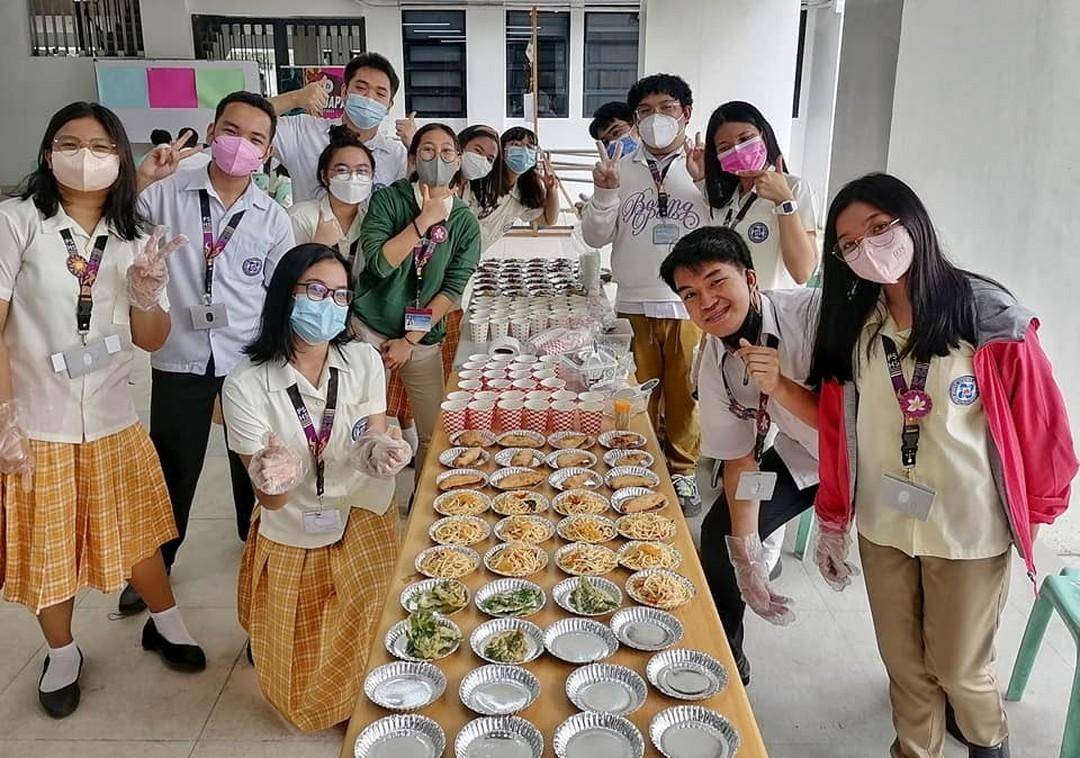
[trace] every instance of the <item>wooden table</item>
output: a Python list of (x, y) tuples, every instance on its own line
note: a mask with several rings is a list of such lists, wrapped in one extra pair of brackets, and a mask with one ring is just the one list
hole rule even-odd
[[(709, 652), (725, 666), (730, 679), (725, 691), (698, 703), (720, 712), (737, 727), (741, 740), (737, 758), (756, 758), (767, 753), (706, 584), (704, 574), (646, 413), (637, 415), (630, 427), (647, 438), (647, 449), (657, 459), (653, 469), (661, 476), (660, 492), (667, 496), (671, 504), (661, 512), (675, 520), (678, 529), (673, 543), (684, 556), (678, 571), (693, 582), (696, 592), (693, 601), (672, 612), (683, 623), (685, 635), (679, 646)], [(438, 493), (434, 478), (443, 470), (436, 457), (450, 445), (441, 428), (436, 433), (419, 484), (395, 574), (373, 641), (367, 670), (395, 660), (384, 648), (384, 635), (391, 626), (407, 616), (399, 604), (399, 595), (406, 585), (425, 578), (414, 571), (415, 555), (432, 545), (427, 528), (439, 516), (431, 506)], [(470, 649), (468, 638), (474, 628), (489, 618), (471, 605), (452, 617), (465, 636), (459, 651), (436, 663), (447, 677), (447, 688), (441, 699), (418, 712), (437, 721), (447, 735), (447, 755), (453, 755), (453, 743), (462, 726), (477, 716), (459, 701), (458, 690), (461, 680), (470, 670), (486, 664)], [(564, 682), (575, 667), (546, 654), (525, 666), (540, 680), (541, 694), (535, 703), (518, 714), (538, 727), (545, 738), (545, 755), (553, 755), (552, 740), (556, 726), (577, 711), (565, 695)], [(643, 735), (648, 756), (659, 756), (649, 738), (648, 725), (657, 712), (686, 702), (668, 698), (649, 686), (646, 703), (629, 717)], [(568, 614), (555, 604), (549, 588), (566, 577), (551, 559), (545, 571), (526, 578), (543, 586), (548, 597), (546, 608), (528, 619), (543, 628)], [(352, 758), (355, 739), (368, 724), (391, 713), (373, 704), (361, 693), (346, 733), (341, 758)], [(645, 667), (652, 654), (622, 646), (607, 662), (625, 665), (645, 678)], [(500, 578), (483, 567), (461, 580), (474, 592), (489, 581)], [(605, 576), (622, 586), (630, 572), (620, 568)], [(481, 555), (498, 541), (494, 536), (474, 547)], [(542, 545), (550, 554), (565, 541), (555, 537)], [(545, 485), (536, 489), (550, 496), (557, 494)], [(493, 524), (501, 517), (490, 512), (485, 517)], [(497, 469), (493, 459), (483, 468), (489, 472)], [(590, 450), (600, 458), (604, 450), (598, 445)], [(608, 468), (600, 459), (595, 470), (605, 472)], [(623, 607), (634, 604), (624, 592)], [(556, 520), (560, 516), (549, 509), (547, 517)], [(608, 545), (616, 547), (625, 540), (620, 539)], [(618, 516), (610, 509), (607, 516)]]

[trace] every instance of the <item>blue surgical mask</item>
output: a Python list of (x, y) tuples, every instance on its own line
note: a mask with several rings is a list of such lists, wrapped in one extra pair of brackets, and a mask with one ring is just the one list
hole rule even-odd
[(537, 150), (521, 146), (511, 146), (506, 149), (504, 161), (507, 167), (516, 174), (522, 174), (533, 168), (536, 164), (537, 158)]
[(622, 156), (630, 155), (638, 149), (640, 143), (631, 133), (627, 133), (622, 136), (611, 141), (607, 145), (607, 153), (609, 157), (613, 157), (617, 144), (622, 143)]
[(387, 107), (374, 99), (354, 93), (349, 93), (346, 99), (344, 110), (350, 121), (360, 129), (369, 129), (379, 125), (388, 113)]
[(330, 298), (319, 301), (313, 301), (304, 294), (294, 295), (294, 301), (290, 319), (290, 325), (295, 333), (305, 342), (313, 345), (328, 342), (344, 330), (348, 312), (348, 308), (337, 304)]

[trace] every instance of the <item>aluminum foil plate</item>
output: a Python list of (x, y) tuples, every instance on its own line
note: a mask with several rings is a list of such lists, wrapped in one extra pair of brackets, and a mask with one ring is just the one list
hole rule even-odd
[(667, 758), (729, 758), (736, 754), (740, 741), (738, 731), (729, 721), (716, 711), (700, 706), (686, 705), (665, 709), (654, 716), (650, 724), (649, 731), (651, 740), (659, 752)]
[(553, 449), (560, 450), (585, 450), (595, 445), (595, 438), (582, 432), (572, 431), (560, 431), (552, 434), (547, 437), (547, 442)]
[(462, 703), (472, 711), (485, 716), (512, 715), (526, 708), (536, 700), (540, 693), (540, 684), (536, 677), (527, 670), (519, 666), (507, 665), (486, 665), (471, 671), (462, 679), (459, 691), (459, 696)]
[(637, 510), (638, 513), (647, 512), (651, 513), (659, 511), (671, 504), (667, 497), (649, 488), (641, 487), (624, 487), (613, 492), (611, 499), (611, 505), (620, 514), (627, 514), (625, 503), (639, 497), (649, 496), (651, 500), (657, 500), (659, 504), (646, 510)]
[(609, 615), (617, 610), (623, 599), (622, 591), (616, 583), (602, 577), (588, 577), (588, 581), (596, 588), (606, 593), (616, 600), (618, 605), (610, 611), (599, 613), (586, 613), (577, 609), (571, 602), (570, 598), (579, 583), (580, 577), (575, 576), (562, 580), (552, 588), (552, 595), (557, 605), (569, 612), (578, 616), (597, 617)]
[[(594, 468), (597, 463), (597, 459), (594, 454), (585, 450), (569, 449), (561, 449), (548, 454), (545, 460), (547, 466), (553, 470), (557, 470), (563, 468)], [(571, 460), (576, 457), (578, 460)]]
[[(387, 632), (384, 638), (384, 644), (387, 651), (397, 658), (407, 661), (420, 661), (424, 660), (411, 655), (407, 652), (408, 638), (406, 633), (408, 620), (406, 619), (395, 623)], [(448, 618), (439, 614), (433, 614), (438, 625), (450, 628), (457, 632), (459, 639), (458, 643), (451, 649), (438, 656), (434, 660), (438, 660), (447, 657), (457, 651), (460, 647), (461, 630), (455, 623)]]
[(639, 730), (626, 718), (610, 714), (585, 712), (576, 714), (557, 726), (553, 738), (553, 746), (557, 758), (642, 758), (644, 751), (644, 740)]
[[(539, 544), (546, 542), (556, 535), (556, 526), (548, 519), (542, 516), (528, 515), (506, 516), (494, 525), (494, 534), (500, 540), (506, 542), (521, 541)], [(545, 535), (542, 539), (519, 540), (514, 538), (507, 530), (516, 520), (526, 520), (538, 526), (544, 531)]]
[(541, 732), (530, 722), (522, 718), (514, 716), (479, 718), (469, 722), (461, 729), (455, 741), (455, 758), (541, 758), (544, 750), (544, 741)]
[[(444, 582), (460, 586), (465, 592), (466, 603), (462, 608), (467, 607), (470, 595), (467, 586), (455, 579), (427, 579), (410, 584), (404, 588), (400, 596), (400, 604), (407, 613), (412, 613), (416, 611), (417, 607), (414, 599), (419, 593), (427, 591)], [(453, 615), (461, 610), (461, 608), (443, 614), (448, 616)]]
[(647, 687), (643, 678), (631, 669), (620, 665), (601, 663), (581, 667), (572, 672), (567, 679), (565, 688), (568, 699), (580, 710), (625, 716), (635, 711), (643, 705), (647, 697)]
[[(491, 528), (487, 521), (477, 516), (448, 516), (437, 520), (429, 526), (428, 534), (430, 539), (437, 544), (453, 544), (474, 545), (487, 540), (491, 532)], [(438, 536), (438, 532), (443, 527), (457, 523), (473, 524), (479, 528), (481, 536), (470, 541), (458, 542), (449, 541)]]
[(618, 610), (610, 621), (611, 629), (621, 643), (635, 649), (652, 652), (666, 649), (680, 642), (683, 636), (683, 626), (675, 616), (663, 610), (644, 606), (635, 606)]
[(727, 686), (728, 676), (722, 664), (710, 655), (702, 651), (683, 648), (674, 648), (659, 653), (651, 658), (646, 668), (646, 675), (650, 684), (664, 694), (674, 698), (685, 700), (702, 700), (720, 692)]
[(368, 699), (380, 707), (395, 711), (406, 711), (420, 709), (439, 699), (446, 689), (446, 678), (439, 668), (427, 662), (398, 661), (382, 665), (370, 671), (365, 679), (364, 692)]
[(512, 460), (516, 454), (521, 453), (528, 454), (531, 458), (530, 464), (516, 464), (520, 466), (525, 466), (529, 468), (537, 468), (543, 465), (545, 460), (543, 454), (538, 450), (531, 448), (506, 448), (499, 451), (495, 454), (495, 461), (501, 467), (508, 467), (513, 466)]
[(595, 620), (583, 618), (566, 618), (555, 622), (544, 630), (544, 645), (550, 654), (568, 663), (580, 665), (602, 661), (615, 653), (619, 644), (617, 639), (607, 626)]
[[(542, 572), (547, 566), (549, 559), (548, 553), (540, 546), (534, 544), (522, 542), (514, 543), (501, 543), (491, 548), (484, 554), (483, 561), (486, 568), (493, 573), (502, 576), (516, 576), (516, 577), (533, 575)], [(501, 552), (511, 547), (529, 551), (534, 554), (537, 560), (537, 568), (532, 571), (517, 573), (497, 569), (493, 566), (493, 562)]]
[[(450, 469), (462, 467), (455, 463), (455, 459), (461, 454), (470, 449), (469, 447), (460, 446), (456, 446), (444, 450), (439, 456), (439, 461), (442, 466)], [(469, 467), (473, 467), (485, 465), (491, 457), (490, 452), (481, 448), (481, 455), (479, 459), (466, 465)]]
[[(545, 646), (545, 639), (544, 632), (537, 625), (523, 619), (509, 618), (491, 619), (479, 625), (475, 628), (470, 636), (470, 645), (474, 653), (483, 660), (500, 665), (520, 665), (534, 660), (542, 654)], [(525, 634), (527, 651), (524, 659), (515, 664), (495, 660), (487, 657), (484, 651), (491, 639), (497, 635), (511, 630), (519, 630)]]
[[(593, 489), (600, 487), (603, 483), (603, 478), (599, 473), (587, 468), (576, 467), (555, 470), (548, 478), (548, 483), (554, 488), (560, 491), (582, 488)], [(571, 477), (582, 479), (576, 482), (571, 481)]]
[[(499, 618), (523, 618), (533, 615), (546, 605), (546, 594), (540, 586), (528, 580), (513, 578), (506, 578), (493, 581), (478, 589), (475, 595), (474, 602), (478, 610), (487, 615)], [(527, 588), (538, 592), (540, 597), (540, 605), (534, 609), (522, 614), (513, 616), (502, 614), (492, 613), (484, 609), (483, 603), (493, 596), (502, 593)]]
[(611, 468), (626, 465), (640, 466), (651, 469), (655, 462), (655, 458), (651, 453), (642, 450), (612, 449), (604, 453), (603, 458), (604, 462)]
[(637, 449), (645, 447), (646, 441), (644, 436), (636, 432), (611, 430), (600, 434), (597, 441), (604, 447), (610, 449)]
[[(532, 468), (524, 467), (508, 467), (500, 469), (489, 476), (488, 481), (489, 486), (505, 491), (530, 488), (542, 486), (545, 478), (542, 472)], [(522, 475), (535, 478), (535, 481), (526, 481), (513, 484), (505, 483), (512, 475)]]
[(433, 719), (413, 714), (397, 714), (374, 721), (361, 732), (354, 745), (354, 758), (439, 758), (445, 750), (446, 738), (442, 729)]
[[(656, 473), (647, 468), (639, 466), (618, 466), (609, 470), (604, 477), (605, 485), (610, 489), (616, 490), (634, 487), (642, 487), (652, 489), (659, 486), (660, 478)], [(640, 483), (628, 484), (621, 484), (616, 480), (622, 477), (633, 477), (642, 479)]]

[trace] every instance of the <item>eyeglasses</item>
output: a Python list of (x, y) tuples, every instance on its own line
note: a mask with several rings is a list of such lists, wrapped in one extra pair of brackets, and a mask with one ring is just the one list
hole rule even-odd
[(73, 137), (59, 137), (53, 140), (53, 150), (72, 158), (80, 149), (87, 148), (95, 157), (104, 158), (117, 153), (117, 145), (106, 140), (98, 139), (85, 142)]
[(458, 160), (460, 154), (458, 150), (451, 146), (444, 146), (440, 151), (431, 145), (424, 145), (419, 148), (417, 152), (419, 158), (423, 160), (430, 160), (434, 158), (438, 155), (443, 161), (452, 162)]
[(660, 113), (675, 118), (682, 116), (683, 109), (682, 105), (676, 100), (669, 100), (656, 107), (644, 106), (638, 107), (635, 111), (635, 115), (638, 121), (656, 113)]
[(865, 240), (876, 246), (891, 244), (895, 230), (902, 220), (897, 218), (887, 222), (881, 222), (874, 224), (866, 234), (858, 238), (846, 240), (837, 244), (831, 251), (833, 255), (846, 263), (853, 261), (858, 257), (861, 243)]
[(343, 288), (331, 289), (322, 282), (314, 280), (306, 282), (299, 282), (296, 286), (305, 288), (305, 293), (309, 300), (316, 302), (322, 301), (332, 296), (334, 304), (344, 307), (348, 307), (351, 303), (353, 299), (353, 291), (347, 288)]
[(342, 166), (332, 169), (331, 173), (331, 177), (346, 180), (354, 178), (370, 178), (374, 175), (371, 167), (367, 165), (350, 168), (346, 166)]

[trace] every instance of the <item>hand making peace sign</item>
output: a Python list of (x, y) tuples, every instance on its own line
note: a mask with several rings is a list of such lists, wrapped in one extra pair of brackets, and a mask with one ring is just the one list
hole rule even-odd
[(612, 156), (608, 156), (606, 148), (602, 141), (597, 141), (596, 145), (599, 158), (593, 169), (593, 180), (596, 187), (602, 189), (617, 189), (620, 183), (619, 170), (618, 164), (623, 152), (623, 146), (621, 142), (616, 143)]

